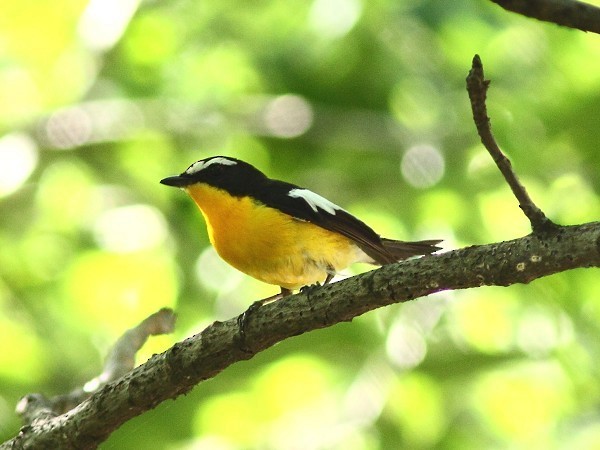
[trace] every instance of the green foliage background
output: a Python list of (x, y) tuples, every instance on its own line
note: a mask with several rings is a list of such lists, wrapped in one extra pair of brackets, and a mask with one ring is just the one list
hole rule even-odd
[[(600, 218), (600, 37), (519, 17), (483, 0), (429, 1), (365, 0), (207, 1), (0, 0), (0, 377), (0, 440), (15, 436), (20, 424), (13, 411), (20, 396), (30, 392), (65, 393), (96, 375), (109, 347), (124, 330), (163, 306), (174, 306), (180, 317), (175, 335), (151, 339), (138, 358), (141, 362), (216, 320), (236, 316), (254, 300), (276, 292), (224, 265), (209, 246), (203, 220), (185, 194), (157, 183), (162, 177), (181, 172), (194, 160), (222, 153), (250, 161), (269, 174), (311, 188), (357, 214), (385, 236), (404, 239), (444, 238), (446, 248), (498, 241), (528, 234), (528, 224), (476, 135), (463, 82), (474, 54), (480, 53), (491, 85), (489, 105), (494, 131), (535, 200), (553, 220), (566, 225)], [(559, 274), (528, 285), (447, 293), (370, 313), (352, 322), (288, 340), (200, 385), (191, 393), (131, 421), (112, 435), (102, 448), (229, 449), (366, 449), (600, 448), (600, 286), (597, 269)]]

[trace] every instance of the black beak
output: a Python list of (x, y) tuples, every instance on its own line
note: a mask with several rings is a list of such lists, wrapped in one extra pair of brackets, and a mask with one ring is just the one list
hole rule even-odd
[(186, 177), (179, 175), (175, 175), (177, 176), (173, 176), (165, 178), (160, 181), (160, 183), (168, 186), (179, 187), (183, 187), (185, 186), (193, 183), (193, 181)]

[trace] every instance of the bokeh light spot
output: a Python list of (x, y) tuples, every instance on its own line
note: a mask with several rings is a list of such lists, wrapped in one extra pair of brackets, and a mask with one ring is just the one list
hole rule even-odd
[(305, 133), (311, 127), (313, 120), (313, 112), (310, 104), (302, 97), (295, 95), (288, 94), (277, 97), (267, 105), (264, 117), (266, 127), (274, 136), (285, 138), (291, 138), (299, 136)]
[(557, 314), (540, 306), (528, 308), (521, 316), (517, 336), (517, 344), (522, 350), (533, 357), (545, 357), (558, 347), (573, 340), (573, 325), (569, 317), (565, 314)]
[(37, 165), (38, 159), (38, 151), (36, 143), (28, 135), (20, 133), (12, 133), (5, 136), (0, 139), (0, 196), (5, 196), (15, 191), (25, 182)]
[(66, 149), (78, 146), (87, 142), (90, 138), (92, 131), (92, 120), (89, 115), (83, 108), (77, 107), (72, 107), (58, 111), (51, 115), (46, 124), (46, 134), (48, 139), (53, 146), (60, 149)]
[(360, 17), (362, 10), (362, 4), (357, 0), (315, 0), (311, 8), (309, 15), (309, 23), (312, 29), (320, 35), (332, 39), (340, 37), (349, 32), (354, 26)]
[(386, 352), (390, 360), (397, 366), (404, 369), (413, 367), (422, 362), (425, 357), (427, 350), (427, 346), (423, 334), (413, 327), (402, 323), (398, 323), (391, 328), (386, 343)]
[(111, 48), (119, 39), (122, 35), (141, 0), (91, 0), (88, 4), (81, 17), (78, 29), (80, 35), (85, 43), (92, 49), (101, 51)]
[(212, 246), (209, 246), (202, 252), (195, 265), (195, 271), (198, 281), (204, 286), (221, 293), (229, 291), (239, 285), (243, 278), (243, 274), (235, 269), (220, 258)]
[(445, 169), (445, 160), (439, 149), (430, 145), (419, 144), (409, 148), (404, 155), (401, 162), (401, 172), (405, 180), (414, 187), (419, 188), (428, 188), (438, 183), (444, 175)]
[(99, 245), (107, 250), (115, 252), (127, 252), (136, 251), (157, 246), (165, 240), (167, 234), (166, 229), (166, 224), (160, 212), (155, 208), (148, 205), (138, 204), (111, 209), (101, 214), (94, 226), (94, 236)]

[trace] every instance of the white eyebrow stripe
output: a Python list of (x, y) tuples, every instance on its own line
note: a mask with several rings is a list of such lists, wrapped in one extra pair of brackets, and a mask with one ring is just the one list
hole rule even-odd
[(288, 196), (295, 198), (300, 198), (306, 201), (313, 211), (318, 212), (318, 208), (332, 215), (336, 215), (336, 211), (343, 211), (343, 209), (337, 205), (323, 197), (307, 189), (294, 188), (288, 192)]
[(185, 172), (186, 174), (191, 175), (196, 173), (208, 167), (213, 164), (230, 165), (234, 165), (238, 162), (222, 157), (216, 157), (208, 160), (208, 161), (204, 160), (198, 161), (192, 164)]

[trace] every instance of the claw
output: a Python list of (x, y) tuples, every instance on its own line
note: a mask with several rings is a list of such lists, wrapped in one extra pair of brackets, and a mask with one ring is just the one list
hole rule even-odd
[(317, 282), (311, 285), (307, 285), (300, 288), (300, 292), (308, 294), (313, 290), (327, 284), (333, 279), (334, 275), (333, 273), (328, 273), (325, 280), (324, 280), (323, 284)]
[(308, 294), (315, 289), (316, 289), (322, 286), (321, 285), (319, 282), (314, 283), (316, 284), (308, 285), (301, 287), (299, 291), (302, 293), (307, 294)]
[(248, 321), (252, 314), (265, 304), (279, 299), (292, 294), (291, 290), (281, 287), (281, 293), (253, 302), (247, 310), (237, 317), (237, 322), (239, 330), (238, 348), (246, 353), (253, 354), (254, 352), (248, 347), (246, 342), (247, 336), (246, 332)]

